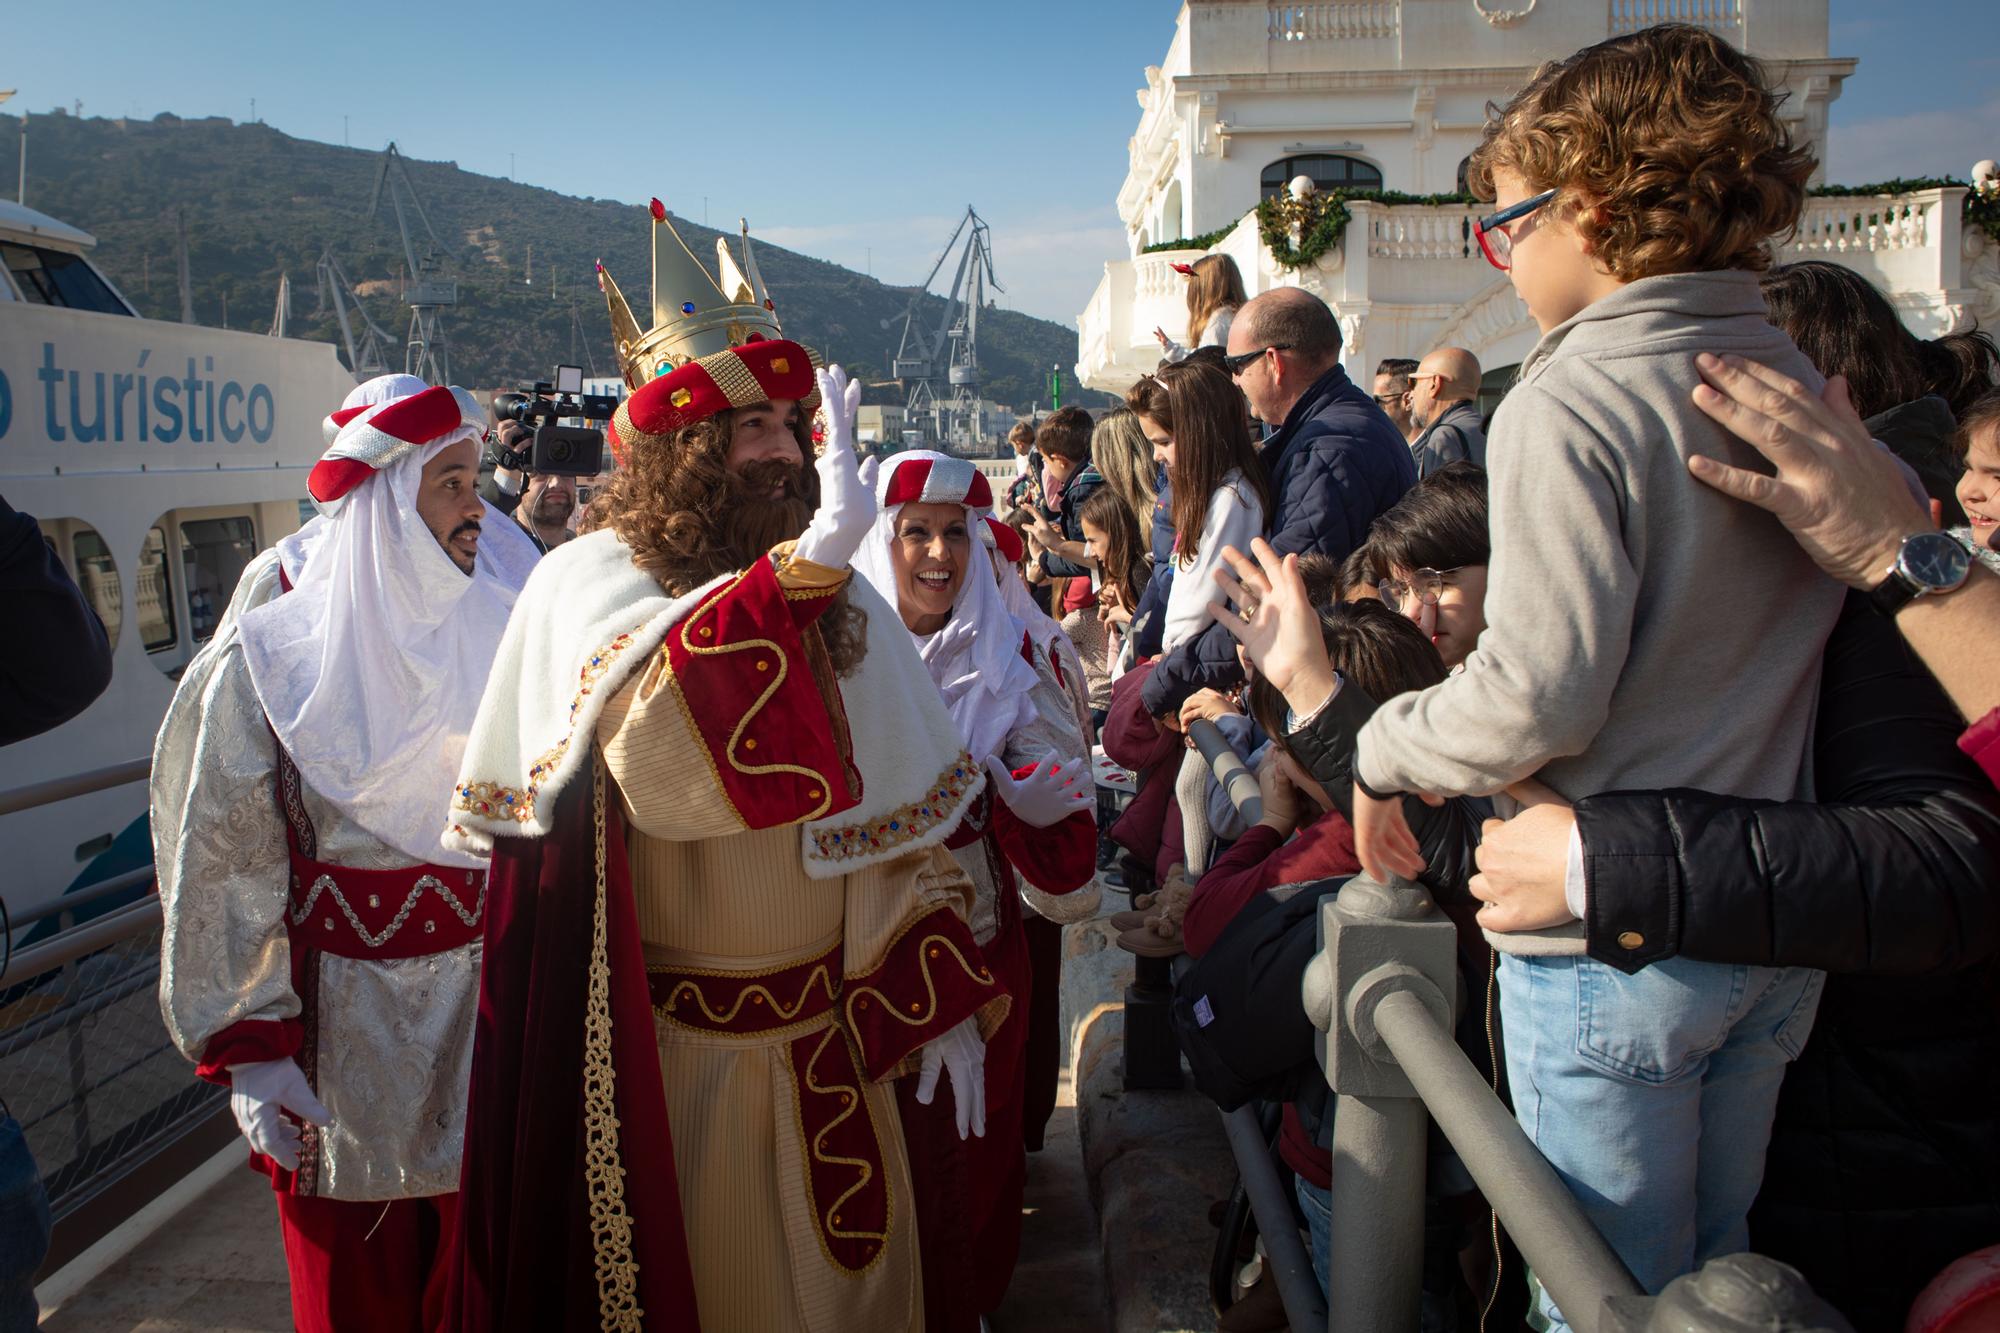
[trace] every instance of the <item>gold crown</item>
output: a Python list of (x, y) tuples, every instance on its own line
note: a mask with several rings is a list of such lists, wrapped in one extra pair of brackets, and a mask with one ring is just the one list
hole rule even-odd
[(756, 264), (746, 221), (740, 221), (744, 263), (739, 268), (725, 238), (717, 237), (718, 274), (711, 278), (668, 220), (665, 206), (656, 198), (649, 204), (652, 220), (652, 326), (642, 332), (623, 295), (601, 261), (597, 264), (598, 281), (606, 299), (624, 381), (631, 390), (695, 359), (761, 338), (781, 338), (782, 330)]

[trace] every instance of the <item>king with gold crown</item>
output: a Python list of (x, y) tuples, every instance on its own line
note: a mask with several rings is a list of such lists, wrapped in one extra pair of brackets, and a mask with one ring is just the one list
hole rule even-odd
[[(602, 528), (557, 549), (538, 565), (511, 618), (465, 750), (445, 845), (492, 856), (450, 1320), (465, 1329), (896, 1330), (923, 1326), (914, 1210), (893, 1080), (914, 1076), (920, 1101), (948, 1078), (967, 1132), (982, 1127), (984, 1043), (1010, 1004), (964, 923), (971, 887), (943, 844), (984, 784), (894, 610), (849, 570), (876, 510), (852, 445), (859, 386), (783, 335), (746, 237), (740, 265), (721, 240), (719, 281), (694, 258), (654, 201), (652, 326), (642, 332), (610, 275), (599, 269), (630, 394), (609, 431), (620, 469), (605, 496)], [(814, 462), (814, 409), (824, 411), (824, 447)]]

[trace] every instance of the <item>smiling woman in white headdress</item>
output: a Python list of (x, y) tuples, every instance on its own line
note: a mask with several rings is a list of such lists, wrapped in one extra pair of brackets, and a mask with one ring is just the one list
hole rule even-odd
[(989, 482), (970, 462), (925, 450), (894, 454), (876, 479), (880, 512), (853, 566), (898, 610), (969, 751), (992, 778), (989, 789), (947, 844), (976, 887), (970, 925), (989, 965), (1015, 997), (1011, 1014), (986, 1047), (988, 1136), (961, 1146), (942, 1092), (931, 1108), (904, 1099), (903, 1118), (915, 1178), (921, 1247), (925, 1255), (926, 1327), (963, 1327), (965, 1318), (995, 1308), (1009, 1281), (1018, 1244), (1025, 1167), (1022, 1124), (1024, 1061), (1032, 989), (1022, 913), (1023, 893), (1051, 912), (1095, 877), (1095, 793), (1084, 738), (1061, 681), (1043, 678), (1048, 655), (1033, 652), (1024, 624), (1007, 608), (979, 530), (992, 501)]

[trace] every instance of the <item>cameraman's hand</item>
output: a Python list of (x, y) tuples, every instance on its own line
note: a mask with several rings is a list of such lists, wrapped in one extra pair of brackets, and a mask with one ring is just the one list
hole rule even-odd
[(860, 476), (860, 461), (854, 449), (854, 423), (861, 397), (861, 384), (850, 381), (838, 365), (816, 371), (816, 380), (827, 412), (828, 428), (824, 446), (815, 466), (820, 480), (821, 504), (794, 548), (794, 557), (832, 568), (847, 567), (872, 529), (877, 511), (873, 493)]

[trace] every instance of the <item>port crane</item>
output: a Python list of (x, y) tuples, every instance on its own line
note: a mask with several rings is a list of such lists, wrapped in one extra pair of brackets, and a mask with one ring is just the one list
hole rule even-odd
[[(890, 373), (906, 386), (905, 439), (914, 446), (974, 451), (985, 442), (986, 431), (980, 408), (977, 332), (980, 313), (987, 305), (986, 288), (1004, 292), (994, 275), (989, 227), (970, 204), (922, 284), (914, 289), (902, 318), (903, 331)], [(941, 316), (933, 326), (922, 317), (925, 297), (963, 237), (964, 242)]]
[[(457, 283), (441, 277), (443, 244), (429, 219), (397, 146), (392, 140), (384, 152), (366, 216), (376, 218), (385, 189), (389, 196), (403, 247), (410, 281), (402, 298), (412, 311), (405, 353), (405, 371), (436, 385), (449, 384), (449, 347), (442, 313), (457, 303)], [(412, 233), (408, 214), (415, 213), (426, 242), (420, 253)]]
[[(340, 329), (349, 367), (358, 382), (389, 371), (388, 350), (395, 340), (371, 319), (329, 245), (322, 253), (316, 266), (318, 279), (316, 316), (324, 314), (330, 305)], [(358, 321), (362, 330), (357, 343), (354, 325)]]

